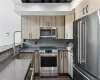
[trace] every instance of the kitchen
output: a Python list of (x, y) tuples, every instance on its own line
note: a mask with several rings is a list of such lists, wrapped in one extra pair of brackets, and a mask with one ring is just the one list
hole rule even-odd
[[(98, 0), (68, 0), (63, 0), (59, 1), (53, 0), (45, 0), (47, 1), (39, 0), (13, 0), (14, 8), (13, 12), (18, 14), (14, 15), (20, 16), (21, 30), (15, 30), (11, 39), (12, 39), (12, 43), (11, 45), (1, 46), (0, 49), (0, 79), (3, 80), (41, 80), (39, 79), (46, 80), (50, 79), (63, 80), (100, 80), (100, 71), (99, 66), (100, 68), (99, 61), (99, 33), (100, 27), (99, 29), (100, 15), (100, 10), (99, 12), (100, 6), (100, 1)], [(15, 37), (18, 41), (19, 35), (16, 38), (15, 36), (16, 33), (20, 33), (20, 44), (16, 44), (15, 39)], [(11, 34), (10, 31), (6, 32), (7, 40)], [(3, 38), (2, 41), (0, 44), (3, 43)]]

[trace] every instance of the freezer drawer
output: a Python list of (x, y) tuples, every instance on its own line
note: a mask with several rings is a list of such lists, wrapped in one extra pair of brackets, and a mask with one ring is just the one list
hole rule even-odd
[(92, 76), (79, 67), (74, 65), (74, 70), (73, 68), (74, 71), (73, 80), (98, 80)]

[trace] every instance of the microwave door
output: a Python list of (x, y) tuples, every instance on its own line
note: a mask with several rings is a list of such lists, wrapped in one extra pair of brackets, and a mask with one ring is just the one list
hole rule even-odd
[(40, 36), (43, 37), (50, 37), (51, 35), (51, 29), (41, 29), (40, 32)]

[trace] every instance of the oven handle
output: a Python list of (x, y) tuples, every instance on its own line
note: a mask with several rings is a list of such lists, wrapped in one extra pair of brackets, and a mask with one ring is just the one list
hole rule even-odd
[(58, 56), (58, 54), (40, 54), (40, 56), (48, 56), (46, 57), (51, 56)]

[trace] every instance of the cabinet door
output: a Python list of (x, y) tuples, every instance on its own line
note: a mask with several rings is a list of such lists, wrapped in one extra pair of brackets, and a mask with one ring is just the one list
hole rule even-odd
[(22, 23), (21, 21), (22, 26), (21, 30), (22, 28), (22, 38), (25, 39), (29, 39), (30, 37), (30, 28), (28, 24), (29, 19), (28, 16), (24, 16), (20, 17), (22, 18)]
[(32, 39), (39, 39), (40, 37), (40, 28), (39, 24), (40, 26), (39, 16), (34, 16), (34, 20), (33, 18), (34, 22), (34, 26), (32, 28)]
[(47, 27), (52, 27), (52, 16), (47, 16), (46, 19), (46, 23)]
[(39, 52), (37, 50), (35, 53), (35, 60), (34, 64), (35, 68), (35, 73), (39, 73)]
[(40, 37), (40, 28), (39, 24), (40, 26), (39, 16), (31, 16), (31, 22), (30, 20), (31, 28), (31, 39), (39, 39)]
[[(70, 72), (70, 75), (73, 78), (73, 56), (71, 55), (71, 72)], [(72, 53), (71, 53), (72, 54)]]
[(94, 12), (100, 9), (100, 0), (87, 0), (88, 5), (86, 5), (86, 12), (89, 14)]
[(51, 18), (51, 27), (56, 27), (56, 18), (57, 17), (53, 16)]
[(60, 51), (59, 54), (59, 73), (63, 73), (63, 51)]
[(44, 27), (44, 16), (40, 16), (40, 27)]
[(71, 72), (71, 59), (70, 52), (68, 52), (68, 73), (70, 76)]
[(64, 27), (65, 29), (64, 25), (65, 26), (64, 24), (65, 23), (64, 20), (65, 22), (64, 16), (56, 16), (56, 22), (57, 34), (57, 39), (64, 39), (64, 33), (65, 35)]
[(33, 60), (33, 55), (34, 57), (33, 53), (20, 53), (20, 59), (29, 59)]
[(63, 55), (64, 60), (64, 73), (68, 73), (68, 52), (66, 51), (65, 50), (63, 54), (64, 56)]
[(76, 20), (84, 16), (85, 16), (86, 13), (85, 8), (86, 4), (87, 5), (86, 1), (88, 0), (83, 0), (75, 9), (75, 20)]
[(73, 24), (74, 18), (74, 14), (69, 14), (71, 15), (66, 15), (65, 18), (65, 39), (73, 39)]

